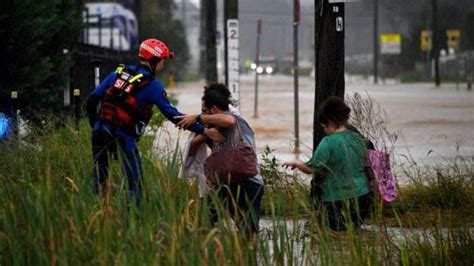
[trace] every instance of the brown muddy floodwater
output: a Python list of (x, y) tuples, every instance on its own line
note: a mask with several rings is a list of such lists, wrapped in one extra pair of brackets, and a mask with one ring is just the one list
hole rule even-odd
[[(386, 112), (389, 130), (400, 132), (400, 137), (395, 143), (395, 157), (398, 162), (406, 160), (406, 156), (410, 157), (420, 164), (432, 165), (445, 162), (446, 158), (451, 158), (455, 156), (470, 157), (474, 156), (474, 91), (467, 91), (465, 84), (461, 84), (458, 90), (455, 84), (443, 84), (438, 89), (432, 84), (424, 83), (400, 84), (392, 81), (385, 84), (373, 85), (366, 81), (352, 77), (346, 77), (346, 95), (350, 96), (357, 92), (363, 96), (370, 95)], [(289, 76), (278, 75), (270, 76), (263, 76), (259, 77), (258, 118), (254, 118), (254, 76), (241, 76), (241, 104), (240, 108), (242, 115), (255, 130), (258, 153), (261, 154), (267, 145), (273, 150), (277, 159), (282, 160), (297, 158), (305, 160), (311, 156), (312, 150), (312, 136), (314, 105), (314, 79), (307, 77), (300, 77), (299, 104), (301, 154), (293, 154), (294, 140), (294, 119), (293, 78)], [(181, 83), (174, 89), (168, 91), (176, 94), (178, 101), (178, 110), (187, 113), (199, 113), (204, 81), (188, 83)], [(178, 133), (171, 123), (166, 123), (171, 136), (176, 137)], [(409, 182), (403, 176), (399, 176), (398, 181), (403, 184)], [(180, 139), (186, 140), (186, 133), (179, 133)]]

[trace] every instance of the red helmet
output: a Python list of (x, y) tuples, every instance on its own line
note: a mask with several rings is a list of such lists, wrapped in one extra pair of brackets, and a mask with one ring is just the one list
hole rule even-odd
[(158, 57), (156, 58), (163, 59), (174, 58), (174, 53), (170, 52), (169, 49), (165, 43), (159, 40), (155, 39), (148, 39), (144, 41), (140, 44), (139, 51), (139, 57), (148, 60), (152, 59), (154, 57)]

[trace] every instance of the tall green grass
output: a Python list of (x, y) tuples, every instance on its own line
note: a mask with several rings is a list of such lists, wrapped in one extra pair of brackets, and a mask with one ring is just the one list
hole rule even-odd
[[(262, 166), (262, 172), (268, 184), (264, 197), (263, 212), (266, 226), (258, 236), (250, 239), (234, 228), (222, 206), (218, 210), (220, 220), (214, 227), (210, 225), (206, 206), (198, 199), (196, 186), (177, 177), (180, 160), (179, 152), (169, 153), (151, 150), (152, 139), (145, 137), (140, 144), (143, 157), (144, 181), (144, 195), (141, 210), (136, 210), (134, 204), (128, 204), (128, 195), (125, 180), (117, 162), (111, 164), (109, 193), (103, 198), (92, 193), (92, 159), (89, 127), (83, 122), (78, 133), (70, 125), (60, 129), (47, 127), (38, 134), (34, 134), (25, 142), (2, 143), (0, 151), (0, 265), (36, 265), (89, 264), (108, 265), (113, 264), (136, 265), (304, 265), (315, 264), (328, 265), (429, 264), (433, 262), (451, 264), (458, 262), (457, 258), (472, 250), (472, 232), (461, 227), (449, 230), (450, 224), (441, 219), (440, 224), (426, 228), (426, 232), (435, 232), (416, 239), (409, 238), (398, 242), (388, 233), (383, 218), (385, 213), (377, 211), (373, 223), (379, 225), (373, 230), (356, 230), (350, 227), (346, 233), (335, 233), (317, 224), (317, 218), (309, 204), (307, 186), (294, 177), (281, 172), (278, 167), (278, 162), (268, 154)], [(400, 209), (384, 208), (395, 217), (400, 217)], [(472, 256), (463, 256), (463, 262), (473, 262)], [(464, 196), (472, 200), (473, 194), (469, 193)], [(464, 200), (455, 204), (465, 204)]]

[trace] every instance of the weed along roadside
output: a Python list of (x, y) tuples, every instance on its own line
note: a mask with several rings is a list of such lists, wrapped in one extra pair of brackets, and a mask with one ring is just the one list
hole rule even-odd
[[(140, 145), (143, 152), (143, 167), (147, 185), (144, 191), (143, 204), (139, 212), (133, 212), (134, 205), (128, 206), (124, 179), (117, 163), (112, 163), (110, 171), (110, 195), (104, 201), (93, 193), (90, 182), (90, 132), (85, 121), (81, 121), (80, 131), (75, 133), (73, 120), (65, 128), (46, 127), (41, 135), (30, 134), (28, 141), (31, 145), (2, 144), (0, 151), (0, 220), (0, 253), (2, 264), (112, 264), (200, 264), (204, 265), (239, 264), (265, 265), (276, 264), (328, 265), (341, 264), (364, 265), (392, 264), (413, 265), (434, 262), (456, 265), (471, 265), (474, 260), (473, 215), (471, 211), (474, 206), (474, 176), (472, 159), (456, 160), (448, 167), (441, 169), (429, 168), (411, 172), (423, 173), (419, 178), (425, 182), (414, 182), (411, 186), (399, 189), (399, 200), (389, 206), (377, 206), (374, 214), (361, 229), (338, 233), (319, 226), (308, 200), (309, 187), (293, 174), (283, 172), (269, 150), (260, 158), (261, 170), (268, 187), (263, 200), (263, 216), (260, 235), (249, 242), (225, 219), (220, 219), (214, 227), (210, 225), (206, 211), (199, 202), (196, 184), (177, 178), (181, 154), (175, 149), (152, 150), (153, 136), (145, 136)], [(225, 218), (228, 214), (219, 208), (217, 213)], [(155, 136), (163, 138), (166, 133), (158, 131)], [(176, 143), (172, 142), (169, 147), (175, 147)]]
[[(271, 166), (279, 163), (267, 152), (263, 157), (262, 173), (272, 173), (276, 184), (290, 180), (294, 190), (302, 190), (301, 200), (296, 204), (291, 203), (299, 196), (289, 197), (284, 195), (298, 195), (296, 191), (288, 193), (288, 185), (284, 189), (277, 187), (269, 188), (271, 195), (264, 200), (267, 208), (272, 210), (262, 221), (265, 234), (269, 240), (268, 247), (276, 252), (275, 258), (280, 258), (284, 261), (291, 261), (296, 264), (300, 263), (331, 264), (335, 263), (344, 264), (366, 265), (367, 262), (354, 260), (359, 255), (350, 252), (354, 249), (370, 253), (357, 259), (372, 257), (374, 264), (396, 263), (406, 265), (418, 265), (428, 261), (468, 265), (474, 261), (470, 251), (474, 246), (473, 238), (474, 230), (474, 218), (471, 211), (474, 201), (472, 160), (453, 161), (447, 168), (441, 169), (434, 167), (420, 167), (423, 176), (411, 185), (399, 189), (399, 197), (397, 201), (387, 206), (377, 206), (374, 215), (358, 230), (349, 230), (345, 233), (335, 233), (313, 224), (318, 220), (307, 214), (307, 200), (304, 194), (309, 194), (308, 188), (300, 183), (301, 178), (290, 177), (287, 172), (280, 172), (276, 169), (270, 170)], [(276, 202), (287, 202), (278, 208), (273, 207)], [(337, 260), (333, 257), (324, 260), (325, 256), (336, 256)], [(280, 254), (284, 250), (290, 253)], [(279, 234), (274, 232), (286, 232)], [(462, 260), (459, 256), (465, 256)]]
[(0, 68), (0, 265), (73, 265), (296, 266), (371, 265), (474, 266), (474, 47), (474, 0), (384, 0), (121, 0), (94, 1), (66, 0), (16, 1), (3, 0), (0, 10), (1, 61)]

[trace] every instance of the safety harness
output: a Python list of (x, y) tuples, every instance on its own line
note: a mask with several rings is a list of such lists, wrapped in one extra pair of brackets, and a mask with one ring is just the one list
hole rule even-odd
[(152, 104), (148, 104), (141, 109), (136, 98), (136, 92), (143, 88), (151, 82), (152, 78), (150, 75), (138, 74), (123, 65), (119, 65), (115, 72), (117, 76), (111, 87), (106, 90), (105, 96), (101, 102), (99, 112), (100, 120), (108, 122), (115, 126), (124, 130), (130, 135), (138, 138), (143, 134), (146, 127), (152, 116)]

